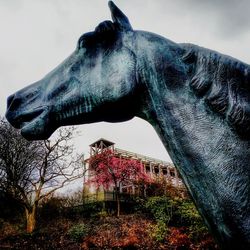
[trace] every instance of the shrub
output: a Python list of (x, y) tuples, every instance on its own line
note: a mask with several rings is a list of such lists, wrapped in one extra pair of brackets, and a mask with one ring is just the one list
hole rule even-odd
[(145, 206), (146, 200), (143, 198), (139, 197), (135, 197), (133, 200), (133, 206), (132, 211), (135, 213), (139, 214), (143, 214), (147, 212)]
[(73, 240), (77, 242), (80, 242), (82, 239), (83, 238), (88, 235), (88, 234), (90, 230), (90, 229), (86, 224), (82, 223), (80, 224), (78, 224), (70, 228), (68, 232), (69, 237)]
[(2, 229), (5, 221), (3, 220), (5, 219), (0, 218), (0, 231)]
[(168, 226), (180, 226), (186, 229), (186, 235), (182, 235), (185, 239), (185, 237), (189, 237), (193, 242), (198, 242), (209, 235), (208, 231), (202, 219), (192, 201), (185, 199), (178, 198), (164, 197), (154, 196), (156, 197), (151, 197), (146, 201), (145, 206), (146, 211), (150, 213), (153, 218), (155, 219), (156, 223), (152, 230), (152, 234), (154, 238), (158, 241), (162, 241), (166, 235)]
[(201, 222), (201, 218), (198, 212), (193, 203), (189, 201), (182, 200), (178, 202), (177, 211), (176, 209), (176, 214), (179, 218), (181, 224), (184, 225), (190, 226), (191, 225), (195, 222)]
[(158, 242), (162, 242), (166, 237), (168, 230), (166, 224), (162, 221), (158, 221), (157, 224), (152, 226), (150, 232), (151, 237)]
[(166, 224), (168, 224), (173, 215), (173, 207), (175, 204), (175, 202), (167, 197), (160, 197), (156, 196), (154, 197), (150, 197), (146, 202), (145, 206), (146, 208), (152, 215), (156, 220), (158, 222), (162, 222)]
[(167, 228), (168, 224), (172, 218), (173, 214), (173, 208), (175, 204), (175, 202), (169, 198), (164, 196), (162, 197), (156, 196), (154, 197), (150, 197), (146, 202), (145, 207), (148, 211), (153, 217), (156, 221), (157, 223), (152, 229), (152, 236), (155, 240), (160, 242), (164, 240), (166, 236), (167, 232)]
[(80, 217), (88, 218), (92, 217), (96, 217), (102, 211), (103, 207), (103, 202), (98, 201), (96, 202), (88, 203), (81, 205), (67, 208), (65, 211), (65, 216), (70, 219), (76, 219)]
[(1, 213), (0, 214), (0, 218), (6, 220), (11, 221), (15, 221), (21, 219), (24, 212), (24, 209), (21, 203), (19, 202), (13, 197), (5, 193), (1, 193), (1, 189), (0, 192), (0, 209)]
[(82, 207), (82, 211), (81, 211), (83, 216), (86, 217), (93, 217), (98, 216), (98, 215), (103, 209), (103, 203), (102, 201), (98, 201), (96, 202), (88, 203), (83, 205)]
[(103, 209), (104, 210), (102, 210), (96, 214), (98, 215), (96, 216), (103, 218), (108, 217), (108, 212), (107, 211)]
[(189, 235), (191, 239), (196, 240), (201, 239), (206, 235), (208, 234), (208, 231), (204, 223), (195, 206), (191, 201), (187, 201), (183, 200), (179, 202), (175, 213), (177, 221), (177, 223), (183, 226), (187, 226), (189, 230)]
[(63, 197), (51, 196), (53, 197), (49, 197), (46, 199), (42, 200), (41, 204), (39, 208), (39, 214), (41, 218), (51, 219), (56, 218), (61, 215), (64, 209), (64, 204), (65, 200)]

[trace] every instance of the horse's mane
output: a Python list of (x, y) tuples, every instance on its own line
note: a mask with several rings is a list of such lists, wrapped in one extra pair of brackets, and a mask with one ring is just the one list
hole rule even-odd
[(203, 99), (205, 104), (213, 111), (223, 117), (242, 139), (250, 139), (250, 66), (240, 61), (228, 56), (190, 44), (182, 44), (185, 51), (185, 53), (182, 60), (189, 66), (189, 72), (191, 76), (190, 81), (190, 86), (198, 97)]

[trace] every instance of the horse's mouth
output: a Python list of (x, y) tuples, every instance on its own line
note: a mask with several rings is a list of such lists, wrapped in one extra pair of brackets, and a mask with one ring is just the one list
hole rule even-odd
[(29, 140), (41, 140), (46, 139), (50, 136), (51, 132), (52, 129), (49, 127), (48, 122), (48, 109), (45, 107), (39, 107), (34, 110), (16, 115), (15, 118), (13, 113), (7, 113), (6, 117), (12, 125), (13, 126), (18, 129), (21, 129), (21, 133), (23, 137)]
[(22, 136), (28, 140), (43, 140), (48, 138), (51, 134), (51, 132), (52, 128), (49, 126), (48, 121), (48, 110), (43, 108), (35, 110), (34, 111), (23, 115), (23, 121), (21, 124), (21, 132)]
[(26, 112), (16, 116), (15, 118), (10, 120), (10, 122), (14, 127), (18, 129), (22, 129), (26, 126), (33, 122), (38, 118), (39, 118), (42, 113), (44, 112), (44, 108), (38, 108), (34, 110), (29, 112)]

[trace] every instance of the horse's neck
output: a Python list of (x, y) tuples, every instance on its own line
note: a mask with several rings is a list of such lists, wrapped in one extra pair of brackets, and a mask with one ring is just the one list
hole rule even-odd
[[(218, 233), (217, 237), (225, 237), (222, 235), (241, 235), (243, 230), (249, 234), (250, 194), (249, 184), (250, 182), (250, 167), (249, 169), (250, 155), (249, 150), (250, 146), (250, 142), (241, 140), (230, 129), (220, 117), (212, 113), (205, 107), (201, 100), (195, 97), (185, 84), (181, 92), (167, 87), (161, 78), (156, 75), (150, 78), (154, 81), (148, 84), (148, 104), (144, 113), (144, 118), (148, 120), (155, 128), (178, 169), (201, 212), (208, 221), (213, 230)], [(231, 227), (226, 226), (228, 221), (231, 221)], [(237, 223), (242, 227), (237, 229)], [(157, 88), (157, 80), (159, 84)]]

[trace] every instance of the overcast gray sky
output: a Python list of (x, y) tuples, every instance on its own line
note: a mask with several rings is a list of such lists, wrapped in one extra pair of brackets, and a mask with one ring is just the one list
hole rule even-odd
[[(4, 116), (7, 96), (42, 77), (67, 57), (75, 48), (77, 40), (81, 34), (92, 30), (103, 20), (110, 19), (110, 15), (106, 0), (0, 0), (0, 29), (1, 33), (0, 46), (0, 114)], [(116, 0), (115, 3), (126, 13), (135, 29), (145, 30), (160, 34), (176, 42), (189, 42), (225, 53), (250, 64), (250, 1), (246, 0), (136, 0)], [(116, 142), (118, 147), (165, 160), (170, 160), (158, 137), (150, 125), (138, 118), (128, 122), (116, 124), (103, 123), (80, 126), (83, 135), (74, 140), (78, 151), (87, 153), (89, 144), (101, 137)]]

